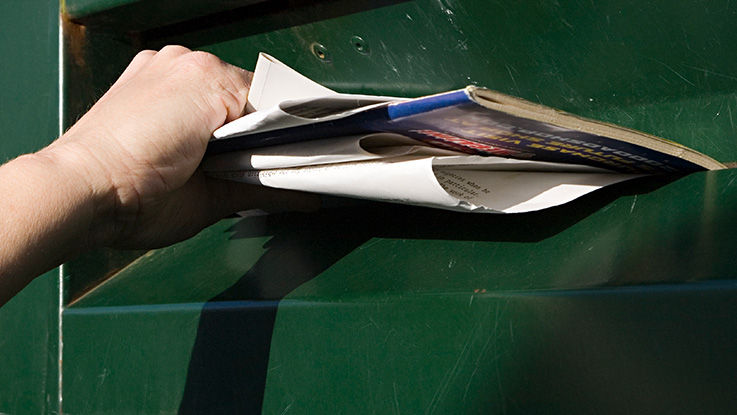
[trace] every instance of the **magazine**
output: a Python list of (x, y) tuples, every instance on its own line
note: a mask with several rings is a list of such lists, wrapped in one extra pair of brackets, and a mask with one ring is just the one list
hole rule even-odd
[(601, 187), (649, 174), (682, 173), (724, 168), (722, 164), (687, 147), (644, 133), (579, 117), (476, 86), (414, 99), (338, 93), (312, 81), (270, 56), (260, 54), (248, 100), (250, 113), (218, 129), (210, 143), (203, 166), (209, 175), (274, 187), (464, 211), (510, 213), (538, 210), (565, 203)]

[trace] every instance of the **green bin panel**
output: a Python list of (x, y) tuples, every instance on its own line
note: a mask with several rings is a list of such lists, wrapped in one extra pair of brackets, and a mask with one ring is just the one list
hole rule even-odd
[[(3, 135), (0, 141), (0, 164), (21, 154), (38, 150), (56, 137), (59, 129), (59, 110), (58, 7), (56, 2), (43, 0), (0, 2), (0, 22), (3, 32), (0, 42), (0, 129)], [(59, 271), (53, 270), (37, 278), (23, 291), (0, 308), (0, 407), (0, 413), (15, 414), (39, 414), (58, 413), (58, 369)], [(1, 250), (5, 241), (0, 241)]]
[[(651, 178), (617, 185), (552, 210), (521, 215), (474, 215), (330, 198), (322, 211), (226, 219), (181, 244), (149, 252), (97, 252), (65, 265), (63, 408), (70, 413), (127, 412), (142, 413), (724, 413), (735, 406), (735, 294), (733, 245), (737, 203), (736, 172), (728, 170), (674, 178)], [(727, 163), (737, 159), (733, 115), (737, 85), (737, 50), (733, 46), (735, 5), (725, 2), (674, 5), (668, 2), (534, 3), (422, 0), (369, 2), (299, 1), (238, 4), (226, 11), (135, 28), (107, 2), (75, 2), (101, 6), (93, 13), (70, 16), (88, 27), (75, 59), (69, 59), (66, 77), (82, 87), (67, 94), (67, 122), (75, 118), (111, 83), (138, 49), (176, 43), (213, 52), (227, 61), (252, 70), (258, 51), (267, 52), (310, 77), (339, 91), (414, 96), (477, 84), (582, 115), (620, 124), (681, 142)]]

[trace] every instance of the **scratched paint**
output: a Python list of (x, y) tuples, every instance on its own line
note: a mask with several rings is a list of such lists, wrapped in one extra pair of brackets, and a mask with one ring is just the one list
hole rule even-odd
[[(235, 384), (238, 397), (253, 396), (250, 380), (260, 377), (264, 413), (459, 413), (459, 408), (478, 413), (612, 412), (633, 404), (649, 413), (698, 412), (706, 402), (724, 413), (735, 407), (735, 309), (733, 277), (737, 197), (737, 173), (725, 171), (695, 175), (670, 183), (648, 182), (597, 194), (553, 211), (521, 216), (483, 218), (404, 207), (357, 205), (312, 213), (234, 220), (239, 226), (213, 228), (185, 246), (162, 250), (117, 276), (116, 287), (73, 305), (65, 315), (65, 406), (70, 413), (120, 410), (174, 413), (198, 396), (195, 385), (209, 374), (223, 389), (203, 394), (210, 399)], [(257, 51), (265, 50), (314, 79), (340, 91), (414, 96), (476, 83), (579, 114), (614, 122), (676, 140), (726, 161), (737, 160), (734, 120), (737, 52), (727, 40), (737, 34), (731, 18), (737, 4), (582, 2), (511, 2), (419, 0), (357, 10), (332, 2), (310, 3), (316, 12), (297, 8), (264, 17), (257, 14), (141, 42), (144, 48), (165, 41), (196, 44), (233, 63), (252, 68)], [(125, 44), (97, 48), (96, 75), (87, 79), (89, 88), (101, 90), (121, 67), (109, 55), (126, 53)], [(371, 55), (358, 54), (348, 40), (357, 35), (371, 42)], [(330, 63), (315, 59), (308, 45), (321, 42), (331, 54)], [(220, 401), (231, 410), (240, 402), (232, 397)], [(204, 321), (200, 310), (212, 295)], [(94, 43), (95, 31), (86, 31), (86, 41)], [(234, 374), (231, 367), (250, 368)]]

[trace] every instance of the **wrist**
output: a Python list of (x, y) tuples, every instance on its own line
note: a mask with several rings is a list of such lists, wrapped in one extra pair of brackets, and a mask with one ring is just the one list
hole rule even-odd
[(78, 233), (83, 249), (99, 246), (108, 246), (114, 235), (115, 195), (114, 187), (100, 160), (96, 159), (93, 154), (80, 144), (73, 141), (60, 141), (55, 143), (33, 154), (23, 156), (29, 162), (39, 164), (48, 176), (53, 178), (54, 188), (64, 193), (68, 206), (73, 206), (76, 214), (75, 227), (70, 232)]

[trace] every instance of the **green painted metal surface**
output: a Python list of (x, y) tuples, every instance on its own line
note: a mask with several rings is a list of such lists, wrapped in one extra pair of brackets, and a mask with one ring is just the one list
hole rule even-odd
[(440, 292), (426, 295), (385, 295), (326, 302), (285, 301), (281, 304), (272, 340), (263, 413), (434, 413), (523, 414), (532, 413), (559, 414), (582, 413), (621, 414), (676, 413), (729, 413), (736, 404), (733, 355), (737, 340), (734, 335), (735, 283), (724, 284), (551, 291), (499, 291), (481, 294)]
[[(295, 214), (225, 220), (194, 239), (147, 255), (73, 305), (65, 314), (65, 361), (75, 364), (65, 371), (65, 407), (83, 412), (119, 409), (152, 411), (224, 413), (263, 409), (265, 413), (313, 413), (354, 412), (571, 413), (587, 408), (603, 413), (690, 413), (708, 404), (706, 413), (720, 413), (734, 406), (734, 359), (729, 351), (737, 347), (732, 256), (736, 171), (691, 175), (647, 193), (625, 195), (643, 185), (608, 190), (560, 209), (536, 214), (509, 216), (478, 216), (372, 204), (327, 210), (313, 215)], [(93, 388), (86, 379), (105, 378)]]
[[(0, 143), (0, 163), (21, 154), (39, 149), (56, 137), (58, 130), (58, 10), (56, 3), (44, 0), (0, 2), (0, 23), (3, 29), (0, 41), (0, 128), (4, 133)], [(58, 408), (58, 281), (58, 271), (54, 270), (38, 278), (17, 296), (0, 308), (0, 413), (17, 414), (38, 414), (55, 413)]]
[(37, 414), (58, 413), (58, 373), (59, 369), (58, 354), (58, 271), (54, 270), (39, 277), (15, 297), (0, 309), (0, 352), (2, 359), (0, 366), (0, 413), (15, 414)]
[[(230, 231), (236, 220), (222, 220), (189, 240), (167, 249), (155, 250), (144, 254), (115, 274), (114, 278), (107, 279), (73, 303), (73, 307), (95, 307), (137, 305), (150, 305), (174, 303), (187, 303), (204, 302), (216, 296), (238, 281), (244, 271), (250, 269), (268, 249), (264, 246), (272, 236), (268, 235), (253, 238), (229, 240), (234, 231)], [(186, 270), (186, 273), (172, 271), (173, 269)]]
[[(496, 2), (474, 1), (458, 2), (441, 0), (404, 2), (361, 12), (326, 1), (293, 13), (284, 11), (211, 26), (183, 25), (177, 33), (147, 40), (155, 46), (173, 42), (204, 47), (240, 66), (253, 67), (258, 51), (266, 51), (312, 78), (338, 90), (415, 96), (457, 88), (475, 83), (578, 114), (638, 129), (692, 146), (723, 161), (734, 161), (737, 157), (734, 134), (735, 78), (737, 71), (737, 50), (729, 41), (737, 29), (731, 24), (737, 5), (727, 2), (692, 3), (611, 1), (583, 4), (579, 2)], [(368, 46), (370, 54), (360, 53), (350, 39), (360, 35)], [(314, 43), (324, 46), (328, 60), (318, 59), (311, 51)]]
[[(311, 214), (285, 214), (224, 220), (184, 243), (148, 253), (74, 303), (74, 307), (93, 307), (200, 302), (210, 300), (275, 300), (289, 294), (290, 298), (313, 299), (408, 293), (414, 294), (467, 292), (476, 288), (490, 291), (568, 289), (730, 279), (737, 260), (731, 255), (737, 218), (727, 206), (737, 206), (737, 195), (729, 191), (736, 185), (737, 169), (696, 174), (665, 184), (660, 180), (647, 179), (619, 185), (558, 208), (535, 213), (512, 215), (474, 215), (366, 202), (348, 207), (327, 209)], [(216, 297), (235, 284), (251, 284), (255, 286), (241, 295)], [(294, 280), (300, 273), (304, 274), (298, 291), (280, 289), (280, 281)], [(319, 282), (301, 283), (319, 275)], [(680, 208), (663, 210), (661, 206), (676, 206)]]
[(4, 33), (0, 37), (0, 52), (3, 58), (0, 62), (0, 91), (2, 95), (0, 102), (0, 124), (3, 130), (3, 137), (0, 141), (0, 160), (4, 162), (22, 153), (38, 150), (55, 138), (58, 132), (58, 10), (54, 2), (42, 0), (35, 0), (24, 2), (3, 2), (0, 17)]
[[(737, 404), (735, 268), (737, 172), (728, 170), (667, 179), (647, 179), (615, 186), (556, 209), (521, 215), (471, 215), (371, 203), (336, 201), (318, 212), (230, 218), (175, 246), (146, 253), (107, 253), (66, 265), (68, 298), (75, 300), (64, 309), (64, 409), (70, 413), (678, 413), (727, 413)], [(229, 62), (252, 69), (258, 51), (266, 51), (318, 81), (342, 91), (416, 96), (476, 83), (579, 114), (635, 128), (692, 146), (726, 163), (737, 159), (733, 112), (737, 110), (737, 48), (733, 48), (735, 5), (725, 1), (674, 5), (668, 2), (540, 2), (420, 0), (399, 2), (272, 2), (176, 24), (167, 21), (128, 38), (127, 29), (92, 25), (86, 30), (79, 61), (67, 74), (85, 87), (66, 101), (72, 120), (116, 77), (135, 50), (176, 43), (211, 51)], [(328, 59), (312, 53), (317, 43)], [(113, 7), (99, 12), (116, 18)]]

